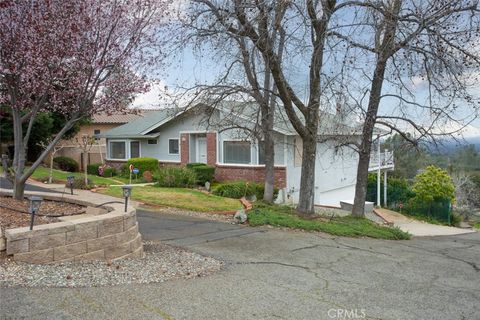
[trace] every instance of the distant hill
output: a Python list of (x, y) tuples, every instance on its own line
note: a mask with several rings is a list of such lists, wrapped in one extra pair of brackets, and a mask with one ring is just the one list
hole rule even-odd
[(474, 145), (476, 150), (480, 153), (480, 136), (473, 136), (467, 137), (461, 140), (457, 141), (453, 138), (441, 140), (439, 144), (438, 143), (438, 148), (433, 146), (429, 148), (432, 153), (448, 154), (453, 153), (460, 147), (467, 145)]

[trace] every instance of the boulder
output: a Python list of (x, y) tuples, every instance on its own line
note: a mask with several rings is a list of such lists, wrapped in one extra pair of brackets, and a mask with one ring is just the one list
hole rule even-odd
[(234, 219), (236, 223), (245, 223), (247, 220), (247, 214), (246, 214), (244, 209), (241, 209), (236, 212), (234, 216)]

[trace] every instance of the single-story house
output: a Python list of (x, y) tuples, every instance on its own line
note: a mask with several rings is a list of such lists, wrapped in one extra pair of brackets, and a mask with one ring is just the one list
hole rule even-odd
[[(73, 138), (60, 140), (57, 146), (62, 148), (56, 152), (55, 157), (60, 156), (66, 156), (72, 158), (79, 164), (79, 168), (83, 169), (83, 157), (87, 156), (87, 164), (102, 163), (106, 156), (106, 142), (105, 138), (100, 138), (100, 136), (107, 131), (114, 128), (125, 124), (147, 115), (147, 114), (153, 110), (146, 110), (138, 109), (133, 113), (119, 113), (119, 112), (111, 114), (103, 113), (94, 114), (89, 122), (81, 125), (80, 129)], [(84, 135), (91, 137), (98, 137), (95, 141), (95, 145), (91, 147), (87, 154), (84, 154), (78, 143)], [(45, 162), (49, 162), (48, 158), (46, 158)]]
[[(190, 163), (205, 163), (216, 167), (215, 176), (216, 181), (233, 181), (238, 180), (263, 182), (265, 173), (263, 160), (264, 156), (261, 139), (253, 138), (258, 118), (258, 111), (249, 104), (225, 102), (222, 107), (217, 107), (213, 110), (203, 105), (181, 110), (168, 108), (147, 113), (148, 115), (107, 131), (102, 136), (106, 139), (107, 149), (106, 164), (119, 167), (130, 158), (139, 157), (152, 157), (158, 159), (159, 166), (176, 165), (181, 166)], [(356, 179), (358, 156), (355, 151), (347, 147), (337, 147), (348, 139), (358, 139), (360, 135), (358, 128), (347, 125), (345, 120), (337, 121), (340, 117), (330, 114), (323, 117), (318, 142), (315, 180), (316, 184), (315, 203), (323, 205), (338, 205), (340, 200), (353, 199)], [(283, 113), (279, 111), (274, 126), (275, 154), (275, 184), (280, 189), (279, 202), (298, 202), (302, 154), (302, 140), (291, 126)]]

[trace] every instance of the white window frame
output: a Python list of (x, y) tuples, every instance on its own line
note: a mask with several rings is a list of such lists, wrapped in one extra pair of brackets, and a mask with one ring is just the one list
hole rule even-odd
[[(147, 145), (158, 145), (158, 138), (152, 138), (150, 139), (151, 138), (147, 139)], [(155, 143), (149, 143), (149, 141), (155, 141)]]
[[(180, 145), (180, 140), (182, 139), (178, 138), (169, 138), (168, 141), (168, 155), (179, 155), (181, 154)], [(173, 140), (177, 140), (178, 144), (178, 153), (171, 153), (170, 150), (170, 141)]]
[(139, 140), (130, 140), (129, 138), (128, 142), (129, 141), (128, 145), (129, 149), (128, 147), (128, 153), (129, 157), (128, 159), (132, 158), (131, 153), (131, 143), (134, 142), (138, 142), (139, 148), (139, 153), (138, 157), (142, 157), (141, 145), (141, 141)]
[[(252, 141), (248, 140), (238, 139), (225, 139), (221, 141), (222, 145), (222, 164), (230, 165), (249, 166), (253, 165), (254, 161), (253, 160), (254, 152), (252, 151), (253, 145)], [(250, 145), (250, 162), (248, 163), (226, 163), (225, 160), (225, 142), (248, 142)]]
[[(110, 160), (126, 160), (128, 159), (127, 156), (129, 153), (129, 145), (127, 150), (127, 143), (129, 140), (120, 139), (116, 139), (110, 140), (109, 138), (107, 146), (108, 155), (107, 159)], [(111, 151), (111, 143), (114, 142), (123, 142), (125, 146), (125, 158), (112, 158)]]

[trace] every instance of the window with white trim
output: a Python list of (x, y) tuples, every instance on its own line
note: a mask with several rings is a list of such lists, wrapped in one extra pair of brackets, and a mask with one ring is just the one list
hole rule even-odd
[(230, 164), (251, 164), (251, 147), (250, 142), (246, 141), (223, 141), (223, 162)]
[(169, 154), (179, 154), (179, 139), (169, 139)]
[(263, 141), (259, 141), (258, 144), (258, 164), (263, 165), (265, 164), (265, 142)]
[(138, 141), (131, 141), (130, 144), (130, 158), (136, 158), (140, 157), (140, 142)]
[(122, 160), (126, 159), (126, 145), (125, 141), (110, 141), (109, 144), (109, 157), (112, 159), (122, 159)]

